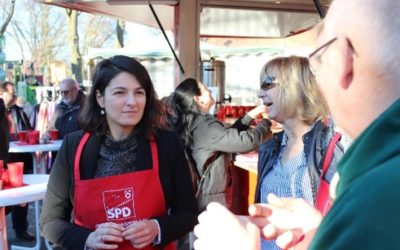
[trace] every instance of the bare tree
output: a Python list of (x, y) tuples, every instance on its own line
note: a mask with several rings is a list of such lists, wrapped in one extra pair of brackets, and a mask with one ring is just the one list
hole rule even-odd
[(66, 9), (67, 22), (68, 26), (68, 42), (70, 50), (70, 61), (71, 65), (72, 75), (78, 82), (82, 82), (82, 57), (79, 49), (79, 45), (78, 22), (78, 17), (79, 13), (76, 10)]
[(87, 54), (89, 48), (96, 48), (112, 46), (111, 44), (114, 34), (113, 19), (103, 16), (87, 14), (82, 20), (82, 28), (80, 31), (82, 35), (81, 37), (83, 38), (82, 49), (83, 54)]
[(19, 6), (19, 11), (15, 13), (15, 17), (12, 19), (11, 24), (13, 29), (9, 32), (20, 48), (24, 59), (25, 59), (25, 51), (28, 50), (35, 65), (40, 67), (40, 71), (36, 72), (36, 74), (44, 74), (46, 78), (44, 82), (51, 82), (51, 63), (61, 55), (64, 41), (65, 31), (65, 22), (60, 8), (50, 6), (36, 3), (35, 1), (27, 0), (22, 0)]
[[(15, 0), (11, 0), (10, 2), (9, 0), (9, 5), (8, 7), (3, 0), (2, 5), (3, 5), (2, 7), (4, 11), (5, 20), (1, 27), (0, 32), (0, 38), (3, 38), (4, 36), (4, 34), (13, 16), (15, 7)], [(10, 9), (7, 12), (7, 7)]]

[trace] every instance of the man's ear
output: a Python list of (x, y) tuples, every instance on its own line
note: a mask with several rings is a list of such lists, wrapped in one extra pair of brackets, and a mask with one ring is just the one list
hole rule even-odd
[(339, 57), (338, 64), (338, 73), (340, 84), (342, 88), (347, 89), (349, 88), (353, 81), (353, 50), (351, 46), (350, 42), (347, 37), (343, 37), (338, 39), (339, 52), (338, 59)]
[(96, 90), (96, 98), (98, 105), (102, 108), (104, 108), (104, 96), (102, 95), (101, 94), (99, 90)]

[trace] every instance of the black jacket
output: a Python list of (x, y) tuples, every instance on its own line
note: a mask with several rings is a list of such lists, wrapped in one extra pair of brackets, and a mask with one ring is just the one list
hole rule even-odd
[(6, 116), (6, 110), (3, 99), (0, 98), (0, 160), (5, 160), (8, 152), (9, 144), (9, 131), (8, 124)]
[(11, 112), (16, 115), (17, 124), (17, 131), (20, 131), (29, 130), (33, 129), (30, 123), (29, 119), (23, 109), (23, 108), (20, 107), (16, 105), (14, 105), (6, 111), (9, 112), (7, 113)]
[[(158, 150), (160, 178), (169, 215), (157, 218), (161, 229), (161, 245), (177, 239), (192, 230), (197, 221), (198, 209), (183, 148), (176, 133), (159, 130), (155, 136)], [(74, 188), (73, 163), (78, 144), (83, 135), (82, 131), (77, 131), (66, 136), (52, 168), (41, 216), (41, 226), (42, 236), (65, 249), (84, 249), (85, 242), (91, 230), (70, 222), (74, 205)], [(82, 179), (89, 179), (93, 178), (97, 165), (97, 159), (102, 138), (95, 136), (90, 136), (82, 154), (80, 172)], [(145, 137), (139, 135), (138, 140), (137, 163), (137, 171), (151, 168), (152, 164), (151, 158), (150, 143)]]
[(64, 136), (72, 132), (80, 130), (80, 127), (78, 117), (81, 109), (84, 104), (85, 96), (82, 91), (79, 91), (77, 97), (75, 101), (72, 105), (68, 105), (63, 102), (59, 103), (56, 107), (55, 113), (54, 113), (57, 117), (55, 121), (55, 128), (59, 130), (59, 138), (63, 140)]
[[(322, 122), (317, 122), (314, 126), (312, 130), (303, 135), (304, 151), (310, 175), (314, 204), (315, 204), (317, 192), (318, 191), (323, 162), (330, 139), (333, 135), (333, 130), (329, 127), (325, 126)], [(257, 183), (255, 197), (255, 202), (260, 202), (261, 197), (260, 190), (261, 181), (272, 167), (275, 163), (280, 152), (283, 132), (274, 134), (272, 139), (266, 142), (260, 146), (259, 150)], [(335, 172), (337, 162), (339, 161), (343, 154), (343, 147), (339, 142), (335, 148), (335, 149), (333, 158), (329, 167), (329, 172)]]

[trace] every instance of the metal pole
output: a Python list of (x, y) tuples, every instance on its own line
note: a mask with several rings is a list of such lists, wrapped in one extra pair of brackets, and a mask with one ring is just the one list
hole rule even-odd
[(181, 63), (175, 52), (175, 51), (170, 42), (160, 21), (151, 3), (149, 1), (149, 6), (152, 12), (152, 13), (156, 20), (158, 24), (158, 25), (162, 32), (173, 54), (175, 59), (176, 60), (178, 64), (182, 74), (186, 73), (185, 72)]
[(315, 6), (321, 19), (323, 19), (324, 18), (326, 13), (325, 14), (325, 10), (322, 7), (320, 3), (320, 0), (313, 0)]

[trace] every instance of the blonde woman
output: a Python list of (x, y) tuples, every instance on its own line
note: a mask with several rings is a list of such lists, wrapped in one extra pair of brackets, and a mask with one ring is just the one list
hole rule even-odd
[[(320, 179), (322, 164), (327, 146), (333, 133), (332, 129), (321, 121), (328, 116), (327, 106), (318, 89), (314, 77), (309, 68), (309, 63), (307, 58), (291, 56), (272, 59), (264, 66), (261, 73), (261, 89), (258, 95), (269, 109), (269, 118), (283, 125), (284, 131), (273, 135), (273, 138), (260, 146), (258, 166), (258, 177), (255, 202), (267, 203), (267, 195), (271, 193), (281, 197), (289, 197), (302, 198), (311, 204), (315, 206)], [(274, 241), (262, 240), (262, 249), (278, 249)], [(342, 154), (342, 150), (339, 146), (335, 151), (331, 165), (335, 165), (337, 160)], [(330, 167), (326, 176), (328, 183), (335, 171), (335, 167)]]

